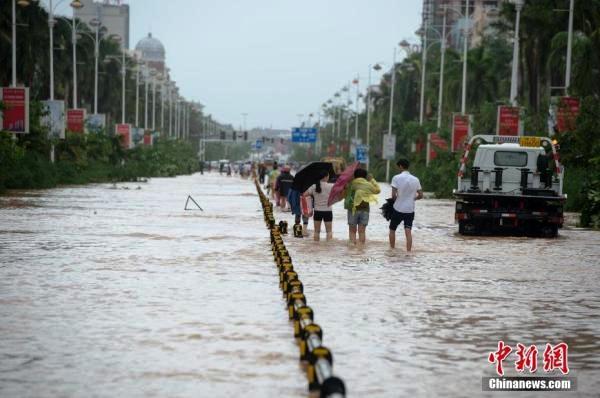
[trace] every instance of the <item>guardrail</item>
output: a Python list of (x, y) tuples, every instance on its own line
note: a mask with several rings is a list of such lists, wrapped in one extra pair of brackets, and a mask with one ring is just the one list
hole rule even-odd
[(281, 221), (277, 226), (273, 212), (273, 205), (263, 192), (259, 184), (255, 181), (256, 188), (262, 205), (265, 223), (270, 232), (271, 248), (279, 274), (280, 287), (287, 304), (289, 319), (293, 321), (294, 336), (298, 341), (300, 353), (300, 360), (306, 362), (308, 385), (309, 391), (320, 391), (320, 398), (342, 398), (346, 396), (344, 382), (333, 374), (333, 356), (330, 350), (323, 345), (323, 332), (320, 326), (314, 322), (314, 310), (307, 305), (307, 300), (304, 294), (304, 287), (292, 265), (292, 260), (281, 235), (287, 233), (287, 223)]

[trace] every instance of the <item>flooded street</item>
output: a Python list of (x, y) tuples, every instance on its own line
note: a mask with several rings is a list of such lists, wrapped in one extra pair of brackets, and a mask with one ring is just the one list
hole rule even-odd
[[(0, 199), (0, 396), (5, 397), (307, 397), (306, 376), (298, 361), (298, 350), (284, 305), (255, 187), (251, 182), (212, 174), (153, 180), (144, 184), (107, 184), (12, 193)], [(285, 239), (317, 323), (324, 329), (324, 344), (333, 351), (335, 373), (345, 381), (349, 397), (511, 396), (538, 397), (545, 393), (483, 393), (480, 378), (496, 374), (487, 359), (500, 339), (512, 346), (536, 344), (542, 353), (546, 343), (568, 342), (570, 375), (577, 378), (578, 390), (565, 396), (597, 398), (600, 385), (600, 233), (576, 228), (562, 229), (557, 240), (518, 238), (467, 238), (456, 235), (453, 201), (427, 200), (417, 202), (413, 254), (404, 253), (404, 237), (398, 233), (398, 250), (388, 251), (386, 220), (372, 208), (366, 249), (347, 247), (346, 214), (339, 204), (334, 210), (334, 241), (314, 244), (312, 239)], [(192, 195), (204, 210), (183, 211), (187, 195)], [(513, 355), (504, 362), (507, 375), (515, 375)], [(290, 213), (276, 213), (277, 218), (293, 222)], [(389, 187), (384, 188), (379, 200), (389, 196)]]

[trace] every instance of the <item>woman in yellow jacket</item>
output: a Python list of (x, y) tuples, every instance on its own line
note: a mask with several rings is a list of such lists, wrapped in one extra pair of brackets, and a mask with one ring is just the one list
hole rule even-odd
[(357, 231), (358, 233), (358, 240), (360, 244), (366, 243), (366, 230), (369, 220), (370, 204), (375, 204), (378, 200), (378, 195), (381, 191), (379, 186), (375, 180), (363, 169), (356, 169), (354, 175), (354, 179), (347, 185), (344, 206), (348, 213), (349, 239), (352, 244), (357, 244)]

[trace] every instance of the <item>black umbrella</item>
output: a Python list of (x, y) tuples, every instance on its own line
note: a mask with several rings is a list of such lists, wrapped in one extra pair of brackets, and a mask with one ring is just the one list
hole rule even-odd
[(309, 164), (298, 172), (295, 176), (292, 186), (293, 189), (301, 193), (305, 192), (309, 188), (321, 179), (324, 173), (328, 173), (332, 178), (335, 174), (332, 163), (326, 162), (314, 162)]

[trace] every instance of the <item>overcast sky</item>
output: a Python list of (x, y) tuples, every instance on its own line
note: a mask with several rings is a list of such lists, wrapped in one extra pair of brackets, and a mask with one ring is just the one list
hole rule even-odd
[(391, 65), (393, 46), (403, 39), (414, 39), (414, 32), (419, 26), (422, 0), (155, 0), (129, 0), (131, 11), (131, 47), (150, 31), (165, 45), (168, 65), (185, 98), (201, 101), (217, 120), (239, 126), (242, 122), (242, 113), (247, 113), (247, 128), (259, 126), (287, 129), (298, 123), (298, 114), (316, 113), (322, 103), (357, 74), (361, 75), (361, 88), (365, 87), (369, 63), (383, 61)]

